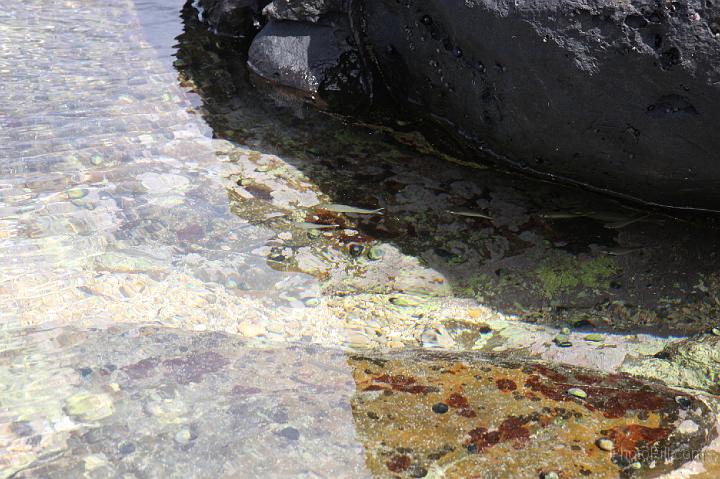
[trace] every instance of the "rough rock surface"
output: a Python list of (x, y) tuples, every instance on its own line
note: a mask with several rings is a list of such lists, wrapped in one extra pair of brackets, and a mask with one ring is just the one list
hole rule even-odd
[[(279, 28), (271, 23), (251, 52), (251, 57), (261, 57), (271, 68), (257, 72), (270, 79), (277, 69), (306, 62), (302, 52), (334, 52), (335, 59), (296, 70), (295, 79), (306, 75), (314, 80), (306, 83), (292, 78), (279, 84), (315, 94), (326, 75), (333, 91), (351, 90), (353, 96), (370, 93), (367, 76), (374, 74), (376, 84), (387, 88), (399, 105), (408, 108), (415, 117), (426, 115), (442, 127), (439, 137), (451, 132), (459, 143), (529, 172), (563, 179), (645, 201), (679, 207), (720, 207), (720, 171), (717, 166), (720, 137), (713, 131), (720, 114), (720, 7), (709, 1), (680, 2), (583, 0), (575, 2), (564, 0), (501, 2), (486, 0), (373, 1), (368, 2), (276, 0), (264, 9), (266, 16), (298, 23), (282, 32), (296, 36), (293, 48), (283, 49), (293, 40), (267, 41)], [(362, 58), (352, 60), (354, 81), (337, 81), (337, 68), (328, 68), (330, 64), (340, 65), (342, 56), (358, 40)], [(338, 36), (320, 34), (315, 24), (338, 25), (347, 45), (340, 46)]]
[(269, 3), (263, 11), (269, 21), (253, 41), (248, 54), (248, 65), (258, 78), (278, 88), (287, 89), (292, 93), (316, 102), (321, 107), (349, 113), (368, 103), (370, 88), (360, 61), (360, 54), (353, 34), (345, 0), (334, 0), (307, 2), (283, 0)]
[(205, 15), (205, 19), (215, 28), (218, 33), (225, 34), (243, 36), (251, 36), (256, 33), (257, 27), (256, 23), (260, 16), (261, 10), (269, 2), (266, 0), (200, 0), (199, 4), (204, 9)]
[(390, 90), (405, 103), (416, 104), (453, 124), (472, 141), (526, 169), (552, 174), (651, 201), (681, 206), (720, 203), (718, 192), (720, 137), (713, 132), (720, 116), (720, 8), (710, 2), (659, 2), (644, 0), (629, 2), (586, 0), (575, 2), (564, 0), (501, 2), (488, 0), (417, 1), (378, 1), (365, 3), (368, 45)]
[(301, 21), (318, 22), (322, 16), (331, 13), (336, 13), (345, 14), (348, 10), (348, 0), (313, 0), (309, 1), (297, 0), (280, 0), (273, 1), (264, 9), (263, 14), (269, 17), (281, 20)]

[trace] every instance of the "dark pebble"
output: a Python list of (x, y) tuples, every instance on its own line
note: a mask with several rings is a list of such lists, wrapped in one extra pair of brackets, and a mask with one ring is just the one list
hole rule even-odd
[(274, 433), (279, 436), (292, 441), (297, 441), (300, 437), (300, 432), (296, 429), (292, 427), (286, 427)]
[(10, 424), (10, 430), (15, 434), (22, 437), (30, 436), (33, 432), (33, 429), (30, 423), (27, 421), (21, 420), (23, 421), (17, 421)]
[(438, 414), (443, 414), (448, 412), (449, 408), (447, 404), (443, 403), (437, 403), (432, 406), (432, 411)]
[(420, 466), (415, 466), (410, 472), (410, 477), (417, 478), (422, 478), (427, 476), (428, 472), (429, 471), (425, 468)]
[(90, 368), (84, 367), (86, 368), (80, 368), (78, 371), (83, 378), (90, 376), (92, 373), (92, 369)]
[(362, 245), (356, 243), (351, 243), (348, 248), (349, 248), (349, 252), (352, 257), (358, 257), (363, 254), (364, 248)]
[(136, 448), (134, 444), (130, 442), (121, 445), (119, 449), (119, 453), (122, 455), (126, 455), (135, 452)]

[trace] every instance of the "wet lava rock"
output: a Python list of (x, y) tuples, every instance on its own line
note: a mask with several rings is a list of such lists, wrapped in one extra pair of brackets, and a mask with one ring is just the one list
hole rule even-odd
[[(203, 0), (209, 22), (219, 25), (236, 25), (242, 35), (252, 36), (259, 26), (265, 25), (250, 49), (250, 66), (260, 78), (331, 109), (355, 111), (358, 106), (387, 97), (377, 92), (388, 91), (398, 108), (422, 120), (431, 138), (446, 144), (451, 135), (457, 144), (527, 171), (650, 202), (681, 207), (720, 207), (718, 156), (720, 137), (713, 129), (720, 119), (720, 6), (710, 2), (662, 2), (639, 0), (627, 3), (604, 0), (517, 2), (446, 0), (406, 1), (284, 0), (252, 2), (245, 0)], [(248, 28), (247, 15), (238, 21), (238, 12), (264, 13)]]

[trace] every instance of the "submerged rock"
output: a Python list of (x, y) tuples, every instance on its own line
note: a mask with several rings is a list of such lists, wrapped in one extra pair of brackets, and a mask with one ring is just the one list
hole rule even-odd
[[(720, 6), (709, 2), (665, 3), (643, 0), (632, 2), (543, 0), (539, 2), (498, 3), (487, 0), (372, 1), (350, 2), (339, 0), (291, 1), (275, 0), (263, 10), (267, 24), (250, 48), (250, 63), (261, 77), (281, 87), (290, 87), (321, 106), (347, 111), (367, 102), (383, 103), (388, 92), (396, 107), (413, 117), (438, 145), (461, 147), (530, 172), (565, 180), (631, 198), (676, 207), (720, 207), (720, 190), (714, 187), (720, 178), (716, 165), (720, 141), (713, 129), (720, 117)], [(208, 3), (243, 8), (247, 0), (204, 0)], [(213, 13), (209, 19), (221, 25), (224, 16)]]

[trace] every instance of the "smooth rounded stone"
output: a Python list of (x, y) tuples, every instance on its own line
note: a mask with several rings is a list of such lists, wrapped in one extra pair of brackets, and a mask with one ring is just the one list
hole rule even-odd
[(174, 437), (175, 441), (181, 444), (186, 444), (190, 442), (195, 439), (197, 435), (193, 433), (189, 428), (184, 428), (178, 431), (177, 431)]
[(553, 340), (553, 341), (556, 345), (556, 346), (565, 348), (566, 347), (571, 347), (573, 343), (569, 340), (569, 336), (565, 334), (558, 334)]
[(187, 188), (190, 184), (190, 180), (185, 176), (167, 173), (160, 173), (148, 172), (142, 174), (137, 177), (141, 182), (142, 186), (149, 192), (153, 194), (165, 195), (173, 193), (181, 192)]
[(408, 297), (399, 296), (390, 298), (390, 302), (394, 305), (401, 307), (418, 307), (421, 303), (413, 299)]
[(590, 334), (586, 335), (583, 339), (586, 341), (591, 342), (603, 342), (605, 338), (605, 336), (601, 334), (597, 334), (593, 333), (594, 334)]
[(296, 441), (300, 439), (300, 432), (296, 428), (292, 427), (286, 427), (276, 432), (275, 434), (290, 441)]
[(85, 197), (89, 194), (89, 190), (82, 188), (72, 188), (66, 191), (67, 197), (71, 200), (79, 200)]
[(373, 246), (369, 249), (368, 254), (368, 258), (371, 260), (376, 261), (382, 259), (384, 256), (384, 250), (379, 246)]
[(540, 475), (541, 479), (560, 479), (560, 476), (555, 472), (547, 472)]
[(611, 452), (614, 448), (614, 443), (611, 439), (601, 438), (596, 441), (596, 445), (600, 450)]
[(108, 395), (103, 393), (99, 394), (94, 394), (87, 392), (79, 392), (68, 398), (66, 404), (66, 411), (69, 415), (74, 416), (81, 420), (92, 422), (106, 418), (114, 414), (115, 410), (112, 398)]
[(566, 392), (570, 395), (581, 399), (585, 399), (589, 396), (588, 395), (585, 391), (579, 388), (571, 388)]
[(712, 328), (710, 333), (716, 336), (720, 336), (720, 328)]
[(320, 305), (320, 299), (316, 298), (308, 298), (304, 300), (304, 305), (308, 307), (316, 307)]
[(437, 414), (444, 414), (448, 412), (449, 411), (449, 407), (447, 404), (443, 403), (437, 403), (432, 406), (432, 411)]

